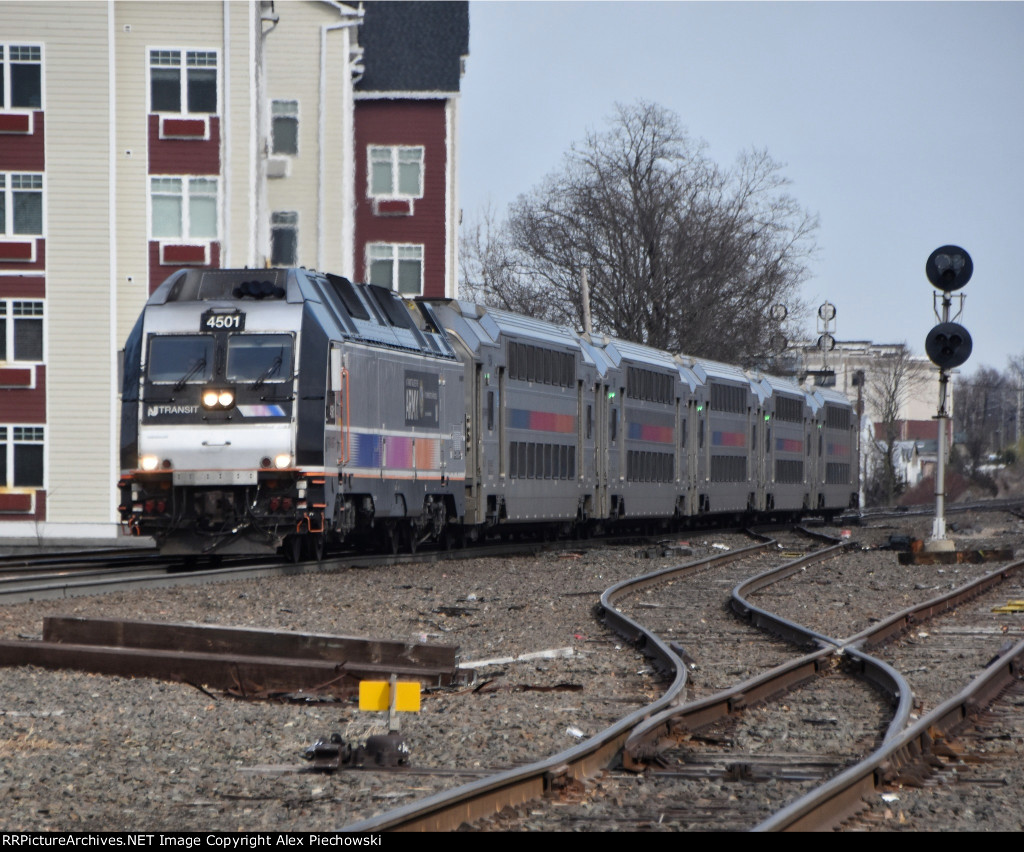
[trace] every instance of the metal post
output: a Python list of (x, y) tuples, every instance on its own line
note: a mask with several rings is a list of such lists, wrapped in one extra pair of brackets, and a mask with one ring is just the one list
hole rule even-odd
[[(940, 366), (939, 377), (939, 401), (936, 419), (938, 428), (937, 453), (937, 463), (935, 479), (935, 493), (936, 509), (931, 538), (927, 543), (927, 549), (931, 551), (955, 550), (955, 544), (946, 537), (946, 525), (944, 516), (945, 486), (944, 482), (946, 446), (946, 428), (945, 424), (947, 417), (946, 405), (949, 379), (949, 374), (946, 368)], [(942, 323), (949, 322), (951, 298), (948, 292), (944, 292), (942, 299)]]

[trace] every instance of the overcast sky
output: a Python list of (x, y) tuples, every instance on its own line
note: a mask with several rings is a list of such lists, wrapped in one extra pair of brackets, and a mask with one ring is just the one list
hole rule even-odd
[[(975, 268), (960, 321), (974, 336), (974, 353), (963, 369), (966, 374), (983, 365), (1005, 370), (1008, 356), (1024, 354), (1024, 2), (532, 2), (470, 2), (470, 55), (463, 81), (460, 120), (460, 193), (465, 222), (472, 222), (489, 202), (503, 219), (509, 204), (561, 165), (564, 153), (590, 129), (604, 130), (617, 102), (653, 101), (675, 112), (692, 137), (707, 141), (712, 159), (730, 167), (741, 149), (763, 148), (784, 165), (792, 196), (820, 218), (819, 249), (803, 294), (815, 306), (827, 299), (837, 306), (837, 339), (906, 344), (923, 356), (925, 335), (937, 322), (924, 266), (933, 249), (951, 242), (970, 252)], [(817, 336), (812, 316), (806, 322), (807, 337)]]

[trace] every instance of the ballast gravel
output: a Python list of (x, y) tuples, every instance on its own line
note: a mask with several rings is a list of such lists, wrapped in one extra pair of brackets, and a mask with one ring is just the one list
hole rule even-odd
[[(353, 635), (454, 644), (465, 663), (549, 651), (550, 658), (478, 666), (476, 683), (425, 693), (421, 713), (400, 718), (414, 768), (482, 773), (558, 753), (659, 697), (662, 684), (646, 659), (603, 627), (593, 612), (601, 592), (622, 579), (748, 543), (741, 535), (694, 533), (671, 537), (692, 547), (693, 557), (652, 555), (651, 548), (620, 547), (522, 557), (416, 564), (373, 570), (348, 568), (329, 573), (180, 587), (0, 607), (0, 638), (38, 638), (45, 615), (126, 618)], [(187, 685), (13, 666), (0, 671), (0, 831), (331, 831), (475, 776), (347, 771), (327, 775), (309, 772), (300, 755), (309, 744), (334, 732), (355, 744), (381, 729), (384, 715), (360, 713), (354, 702), (300, 703), (247, 702)], [(891, 550), (875, 550), (895, 534), (927, 535), (928, 519), (850, 531), (877, 561), (874, 600), (880, 616), (896, 608), (888, 601), (886, 571), (907, 573)], [(1024, 525), (1011, 515), (980, 514), (960, 521), (962, 535), (976, 547), (1021, 547)], [(848, 577), (849, 595), (860, 594), (862, 577)]]

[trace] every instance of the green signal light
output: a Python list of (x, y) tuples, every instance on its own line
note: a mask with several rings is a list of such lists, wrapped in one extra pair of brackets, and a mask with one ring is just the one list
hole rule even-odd
[(769, 422), (770, 420), (770, 415), (768, 414), (767, 413), (764, 417), (765, 422)]
[(608, 395), (608, 399), (614, 399), (616, 395), (615, 392), (609, 392)]

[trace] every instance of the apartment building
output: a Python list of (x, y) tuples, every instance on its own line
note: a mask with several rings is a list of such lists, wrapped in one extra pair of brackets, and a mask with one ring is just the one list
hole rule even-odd
[[(391, 246), (391, 284), (413, 294), (408, 259), (420, 247), (419, 293), (454, 295), (456, 261), (454, 226), (458, 78), (468, 46), (467, 3), (371, 3), (352, 5), (322, 0), (186, 2), (17, 2), (9, 0), (0, 7), (0, 422), (0, 539), (102, 539), (117, 536), (118, 353), (149, 294), (173, 271), (185, 266), (301, 265), (384, 282), (383, 246)], [(412, 97), (396, 98), (377, 88), (373, 99), (399, 109), (389, 123), (418, 128), (417, 108), (439, 105), (446, 129), (406, 137), (358, 130), (356, 104), (359, 83), (400, 42)], [(457, 69), (446, 90), (437, 88), (434, 66)], [(394, 188), (386, 192), (382, 150), (390, 151)], [(372, 21), (376, 48), (360, 44), (360, 28)], [(401, 222), (422, 227), (416, 233), (378, 227)], [(359, 227), (359, 208), (370, 209), (370, 225)], [(415, 186), (409, 169), (418, 149), (420, 158)]]

